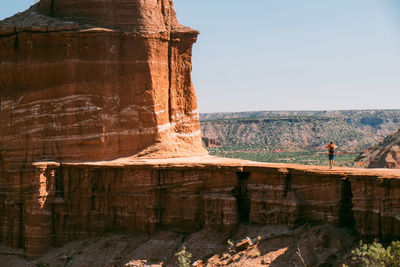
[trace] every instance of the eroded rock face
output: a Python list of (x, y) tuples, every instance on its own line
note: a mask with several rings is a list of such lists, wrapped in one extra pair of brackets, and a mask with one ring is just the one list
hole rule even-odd
[(0, 70), (1, 124), (0, 135), (1, 159), (8, 167), (39, 160), (70, 161), (106, 160), (129, 156), (172, 157), (206, 154), (201, 141), (195, 92), (191, 80), (191, 62), (192, 46), (196, 39), (198, 32), (178, 24), (172, 6), (172, 1), (66, 1), (43, 1), (25, 12), (0, 22)]
[(382, 241), (391, 241), (395, 235), (397, 240), (400, 239), (400, 208), (399, 204), (400, 188), (400, 179), (377, 179), (372, 177), (359, 176), (355, 175), (349, 178), (352, 185), (353, 201), (352, 199), (354, 216), (356, 224), (356, 228), (360, 236), (367, 238), (370, 241), (377, 238)]
[[(142, 232), (153, 233), (163, 229), (188, 233), (208, 228), (223, 232), (232, 232), (240, 223), (297, 225), (309, 222), (325, 223), (356, 229), (363, 237), (389, 239), (400, 238), (398, 201), (400, 173), (371, 170), (337, 169), (330, 171), (326, 168), (294, 165), (268, 164), (204, 157), (180, 159), (138, 159), (144, 156), (157, 158), (207, 154), (201, 144), (196, 102), (190, 76), (192, 47), (198, 32), (181, 26), (175, 21), (171, 1), (78, 1), (43, 1), (26, 12), (0, 22), (0, 96), (1, 104), (0, 123), (0, 238), (2, 245), (24, 249), (23, 254), (30, 258), (39, 256), (54, 246), (62, 245), (71, 240), (112, 231)], [(110, 16), (108, 5), (115, 8), (116, 16)], [(127, 16), (129, 9), (133, 17)]]
[(400, 130), (388, 136), (380, 143), (377, 145), (369, 148), (362, 152), (355, 161), (357, 165), (370, 168), (393, 168), (400, 169)]
[(117, 28), (126, 30), (141, 31), (166, 31), (175, 28), (183, 28), (178, 24), (173, 6), (172, 0), (90, 0), (41, 0), (39, 6), (40, 12), (47, 15), (66, 19), (92, 25)]
[(37, 257), (55, 246), (60, 246), (69, 241), (114, 231), (136, 233), (153, 233), (159, 230), (170, 230), (182, 233), (191, 233), (205, 228), (219, 231), (228, 235), (233, 232), (240, 223), (255, 225), (283, 225), (296, 226), (311, 222), (355, 229), (360, 236), (369, 240), (379, 237), (382, 242), (400, 238), (399, 213), (400, 172), (393, 170), (388, 171), (345, 169), (330, 170), (326, 167), (315, 167), (296, 165), (268, 164), (216, 159), (193, 159), (168, 161), (154, 160), (137, 162), (121, 161), (97, 163), (64, 164), (52, 163), (38, 163), (19, 171), (2, 172), (0, 183), (0, 239), (3, 245), (24, 248), (28, 258)]

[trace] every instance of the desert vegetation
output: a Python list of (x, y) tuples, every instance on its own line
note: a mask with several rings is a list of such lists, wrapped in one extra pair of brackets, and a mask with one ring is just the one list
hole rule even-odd
[[(310, 165), (328, 165), (327, 151), (323, 150), (305, 150), (287, 151), (275, 148), (269, 148), (258, 145), (228, 145), (221, 147), (209, 148), (209, 153), (212, 155), (229, 158), (238, 158), (248, 160), (261, 162), (282, 163), (292, 163)], [(338, 151), (335, 160), (335, 165), (340, 166), (353, 167), (355, 158), (360, 154), (356, 152), (348, 152)]]
[(400, 266), (400, 241), (393, 241), (390, 245), (385, 248), (382, 244), (376, 241), (370, 244), (367, 244), (360, 241), (359, 247), (353, 250), (352, 251), (352, 260), (357, 264), (362, 266), (371, 267), (396, 267)]
[(355, 111), (349, 110), (347, 111), (268, 111), (225, 113), (213, 113), (201, 114), (201, 128), (204, 137), (214, 140), (222, 146), (209, 148), (209, 154), (218, 156), (232, 158), (238, 158), (255, 161), (279, 163), (296, 163), (310, 165), (324, 165), (328, 163), (325, 146), (331, 140), (337, 144), (338, 148), (335, 166), (354, 167), (354, 161), (360, 153), (369, 147), (375, 145), (381, 141), (388, 135), (400, 129), (400, 122), (398, 118), (400, 114), (400, 110), (363, 110)]

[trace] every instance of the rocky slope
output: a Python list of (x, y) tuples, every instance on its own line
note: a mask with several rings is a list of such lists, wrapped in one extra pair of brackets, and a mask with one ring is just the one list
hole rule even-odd
[[(211, 229), (203, 230), (190, 234), (185, 234), (177, 232), (163, 231), (153, 235), (128, 234), (124, 233), (95, 236), (82, 240), (72, 241), (60, 248), (53, 249), (36, 260), (29, 261), (16, 256), (21, 251), (9, 249), (0, 250), (0, 265), (12, 267), (29, 266), (88, 266), (151, 266), (155, 267), (168, 266), (178, 266), (177, 258), (174, 254), (181, 251), (184, 246), (187, 252), (192, 254), (191, 261), (197, 267), (206, 266), (210, 267), (221, 266), (302, 266), (302, 258), (307, 266), (335, 266), (342, 262), (354, 244), (355, 238), (348, 230), (325, 225), (319, 226), (303, 226), (292, 229), (284, 225), (272, 226), (247, 226), (241, 225), (238, 229), (231, 233), (216, 231)], [(228, 239), (232, 242), (232, 246), (228, 246)]]
[(365, 150), (358, 156), (355, 163), (359, 166), (371, 168), (400, 168), (400, 130), (388, 136), (380, 143)]
[(367, 110), (363, 111), (271, 111), (228, 113), (217, 113), (201, 114), (201, 128), (204, 137), (211, 138), (218, 140), (224, 145), (254, 145), (287, 150), (298, 150), (305, 149), (309, 150), (322, 149), (330, 140), (334, 140), (341, 149), (348, 151), (360, 151), (382, 140), (387, 135), (397, 130), (400, 126), (400, 110)]
[(191, 81), (191, 64), (192, 46), (199, 32), (178, 24), (171, 0), (151, 1), (130, 0), (126, 1), (76, 1), (72, 0), (54, 1), (43, 0), (28, 10), (0, 22), (0, 123), (0, 161), (8, 168), (39, 160), (71, 161), (108, 160), (124, 156), (170, 157), (208, 154), (202, 147), (198, 119), (196, 98)]

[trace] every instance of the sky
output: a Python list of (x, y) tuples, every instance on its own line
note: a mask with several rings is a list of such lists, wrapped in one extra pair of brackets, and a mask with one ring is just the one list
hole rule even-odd
[[(216, 112), (270, 110), (321, 110), (344, 109), (400, 109), (400, 0), (338, 0), (332, 1), (310, 0), (253, 0), (249, 1), (229, 0), (174, 0), (179, 23), (200, 30), (201, 33), (193, 51), (193, 82), (196, 90), (200, 112)], [(0, 9), (0, 19), (10, 16), (16, 12), (24, 10), (36, 1), (32, 0), (1, 0)]]

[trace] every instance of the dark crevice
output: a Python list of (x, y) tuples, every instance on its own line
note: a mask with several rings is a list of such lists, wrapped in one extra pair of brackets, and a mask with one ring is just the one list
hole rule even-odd
[(250, 211), (251, 205), (251, 200), (246, 183), (251, 173), (247, 172), (237, 172), (238, 186), (234, 188), (233, 193), (236, 199), (237, 203), (238, 217), (239, 223), (248, 224), (249, 222)]
[(378, 240), (381, 242), (383, 242), (387, 240), (383, 240), (382, 227), (382, 219), (381, 212), (379, 212), (378, 223)]
[(113, 209), (113, 229), (117, 229), (117, 211), (115, 207)]
[[(23, 223), (24, 221), (24, 204), (23, 206), (24, 200), (24, 196), (23, 175), (23, 171), (20, 171), (19, 174), (19, 184), (21, 189), (20, 194), (20, 200), (19, 204), (17, 201), (17, 205), (19, 206), (19, 213), (20, 211), (19, 217), (20, 215), (19, 224), (19, 230), (18, 243), (18, 247), (21, 248), (25, 249), (25, 224)], [(5, 213), (2, 215), (5, 216)], [(0, 236), (1, 238), (1, 233)]]
[(345, 227), (351, 229), (353, 229), (355, 225), (355, 221), (353, 211), (353, 206), (352, 201), (353, 197), (351, 185), (351, 181), (349, 179), (345, 178), (341, 180), (341, 195), (340, 208), (339, 219), (339, 223), (341, 227)]
[(285, 180), (285, 188), (283, 194), (283, 198), (287, 198), (287, 195), (288, 193), (291, 189), (291, 183), (292, 175), (290, 171), (286, 173)]
[(55, 0), (51, 0), (50, 13), (51, 16), (54, 17), (54, 15), (55, 11), (54, 13), (55, 7)]
[[(164, 21), (166, 16), (165, 7), (163, 3), (159, 3), (161, 6), (161, 11), (163, 15), (164, 19)], [(166, 24), (165, 21), (163, 22)]]
[(162, 224), (162, 218), (164, 210), (163, 205), (163, 201), (165, 197), (166, 191), (162, 186), (163, 183), (164, 185), (166, 172), (158, 169), (157, 174), (157, 180), (158, 178), (157, 184), (157, 188), (155, 193), (156, 195), (156, 204), (154, 208), (155, 218), (155, 222), (156, 230), (161, 230)]
[(295, 214), (296, 216), (295, 215), (294, 225), (298, 225), (309, 224), (315, 223), (315, 222), (312, 217), (309, 216), (309, 211), (308, 206), (304, 199), (303, 200), (303, 196), (301, 196), (296, 192), (294, 192), (297, 203)]
[(55, 196), (58, 197), (64, 198), (64, 181), (62, 175), (62, 167), (60, 167), (56, 169), (54, 177), (55, 179)]
[(20, 218), (19, 223), (19, 229), (18, 244), (18, 248), (25, 248), (25, 244), (24, 240), (25, 234), (25, 226), (23, 222), (24, 222), (23, 214), (23, 207), (22, 203), (20, 203), (16, 205), (18, 205), (20, 214), (19, 213)]
[(250, 172), (237, 172), (236, 174), (239, 181), (239, 183), (243, 183), (244, 181), (249, 179), (250, 175)]
[(96, 200), (95, 202), (95, 197), (93, 194), (90, 198), (91, 204), (91, 209), (92, 211), (96, 209), (96, 204), (95, 206)]
[(17, 51), (18, 49), (19, 42), (19, 38), (18, 33), (15, 33), (14, 44), (14, 51)]

